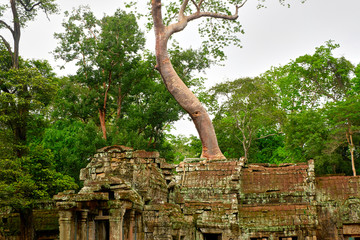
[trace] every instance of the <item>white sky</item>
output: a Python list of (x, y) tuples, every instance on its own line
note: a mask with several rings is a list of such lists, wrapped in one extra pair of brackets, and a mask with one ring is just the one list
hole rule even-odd
[[(249, 76), (256, 76), (266, 71), (272, 66), (284, 65), (290, 60), (302, 55), (314, 52), (315, 48), (321, 45), (326, 41), (331, 39), (342, 45), (336, 52), (336, 56), (344, 56), (355, 64), (360, 63), (360, 13), (360, 0), (307, 0), (306, 4), (301, 4), (296, 0), (288, 0), (293, 4), (291, 8), (281, 6), (277, 0), (267, 0), (267, 8), (258, 10), (255, 0), (248, 0), (248, 2), (239, 12), (239, 20), (245, 30), (245, 34), (238, 36), (242, 39), (243, 49), (227, 47), (226, 52), (228, 58), (223, 67), (215, 66), (207, 71), (207, 85), (211, 86), (225, 80)], [(49, 22), (44, 15), (39, 15), (35, 22), (30, 22), (28, 28), (23, 30), (20, 46), (20, 55), (26, 58), (48, 59), (54, 66), (56, 65), (50, 52), (54, 50), (57, 44), (53, 37), (54, 32), (62, 32), (61, 24), (63, 19), (63, 14), (56, 16), (52, 15)], [(104, 13), (111, 14), (121, 5), (121, 0), (59, 0), (61, 11), (69, 10), (80, 5), (88, 5), (100, 18)], [(192, 23), (189, 28), (178, 34), (178, 41), (185, 47), (191, 45), (195, 48), (199, 43), (194, 36), (196, 27)], [(176, 134), (197, 135), (195, 128), (191, 122), (184, 120), (174, 125), (178, 130), (171, 132)], [(147, 48), (154, 49), (153, 31), (147, 35), (148, 40)], [(71, 72), (71, 69), (57, 70), (58, 75), (65, 75)]]

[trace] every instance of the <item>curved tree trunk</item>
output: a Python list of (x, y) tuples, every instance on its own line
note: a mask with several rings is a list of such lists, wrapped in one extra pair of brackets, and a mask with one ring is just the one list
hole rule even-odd
[(99, 119), (101, 128), (103, 135), (103, 139), (107, 140), (106, 122), (105, 117), (106, 117), (106, 113), (105, 109), (100, 109), (99, 107)]
[(355, 146), (353, 142), (353, 139), (351, 130), (349, 130), (349, 139), (348, 137), (350, 151), (351, 155), (351, 160), (352, 166), (353, 176), (356, 176), (355, 159), (354, 154)]
[(189, 114), (193, 121), (199, 134), (202, 144), (202, 155), (200, 156), (210, 160), (215, 159), (225, 159), (225, 158), (218, 146), (216, 135), (210, 118), (205, 109), (197, 98), (183, 82), (177, 74), (172, 65), (169, 58), (167, 48), (167, 43), (170, 36), (175, 32), (180, 31), (186, 26), (187, 22), (185, 22), (181, 29), (176, 29), (164, 26), (163, 24), (161, 12), (161, 0), (152, 0), (152, 11), (156, 40), (156, 57), (157, 63), (156, 68), (160, 73), (165, 84), (168, 90), (185, 111)]

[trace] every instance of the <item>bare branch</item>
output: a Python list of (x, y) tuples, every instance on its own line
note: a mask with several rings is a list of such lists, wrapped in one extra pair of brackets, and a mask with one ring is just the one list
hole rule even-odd
[(200, 0), (199, 4), (198, 5), (200, 10), (202, 4), (204, 0)]
[(24, 7), (25, 10), (29, 12), (33, 10), (36, 6), (41, 5), (42, 3), (41, 1), (34, 4), (29, 8), (28, 8), (27, 4), (26, 4), (21, 0), (19, 0), (20, 4)]
[(4, 25), (7, 29), (11, 31), (12, 35), (14, 32), (14, 31), (5, 21), (1, 20), (0, 19), (0, 24)]
[(278, 132), (280, 133), (275, 133), (266, 135), (258, 138), (255, 139), (257, 140), (262, 139), (272, 136), (276, 135), (283, 134), (283, 132)]
[[(197, 12), (186, 17), (187, 21), (189, 22), (196, 19), (203, 17), (208, 17), (224, 19), (229, 20), (236, 20), (238, 17), (238, 9), (241, 7), (236, 6), (236, 10), (234, 14), (233, 15), (229, 15), (217, 13), (207, 12)], [(241, 6), (243, 6), (242, 4)]]
[(184, 17), (184, 13), (189, 1), (190, 0), (184, 0), (180, 9), (179, 14), (179, 19), (177, 20), (181, 21)]
[(241, 143), (243, 144), (243, 142), (238, 136), (234, 135), (237, 140)]
[(1, 34), (0, 37), (5, 45), (10, 55), (13, 56), (13, 51), (12, 53), (11, 47), (8, 41), (6, 41), (6, 40)]
[(247, 1), (248, 0), (245, 0), (244, 3), (243, 3), (239, 6), (236, 7), (239, 8), (240, 8), (244, 6)]
[[(199, 5), (194, 1), (196, 0), (191, 0), (192, 2), (195, 6), (197, 10), (197, 12), (200, 12), (200, 8)], [(201, 1), (200, 2), (201, 4)]]
[[(171, 36), (172, 34), (183, 30), (187, 25), (187, 23), (193, 20), (203, 17), (207, 17), (224, 19), (229, 20), (236, 20), (238, 17), (238, 9), (242, 7), (246, 2), (246, 1), (241, 5), (240, 6), (236, 6), (236, 10), (234, 14), (233, 15), (229, 15), (217, 13), (207, 12), (201, 12), (199, 11), (188, 16), (185, 16), (184, 13), (185, 9), (188, 4), (189, 0), (184, 0), (179, 13), (179, 19), (177, 23), (172, 24), (167, 27), (167, 38)], [(203, 2), (203, 0), (202, 0), (197, 4), (196, 4), (199, 8), (200, 10), (200, 6)], [(192, 1), (194, 4), (193, 0)]]

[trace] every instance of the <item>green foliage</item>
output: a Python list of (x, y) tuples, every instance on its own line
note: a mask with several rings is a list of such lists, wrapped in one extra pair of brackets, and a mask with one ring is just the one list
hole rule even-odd
[(17, 69), (9, 68), (9, 54), (4, 50), (2, 50), (3, 57), (1, 59), (0, 66), (0, 123), (9, 138), (10, 137), (9, 133), (12, 132), (11, 140), (12, 144), (12, 153), (16, 153), (19, 157), (24, 153), (30, 123), (32, 119), (36, 119), (47, 112), (46, 108), (50, 103), (56, 88), (54, 75), (50, 66), (46, 61), (20, 61), (20, 67)]
[(28, 155), (20, 158), (0, 158), (0, 204), (3, 206), (10, 206), (18, 210), (32, 207), (37, 200), (46, 200), (51, 199), (53, 195), (60, 191), (77, 188), (77, 186), (71, 178), (56, 172), (54, 164), (53, 154), (49, 150), (45, 149), (40, 145), (30, 145)]
[[(214, 125), (217, 132), (226, 135), (220, 138), (231, 148), (226, 147), (223, 151), (227, 157), (241, 157), (237, 154), (244, 154), (245, 159), (249, 158), (250, 149), (254, 141), (280, 133), (279, 123), (281, 123), (282, 113), (278, 106), (277, 97), (271, 85), (267, 84), (262, 78), (244, 78), (219, 84), (212, 88), (212, 92), (215, 97), (223, 97), (223, 99), (220, 98), (221, 105), (215, 115), (214, 121)], [(241, 152), (239, 148), (242, 148)]]
[[(86, 123), (92, 121), (99, 126), (106, 127), (107, 144), (118, 144), (127, 145), (138, 149), (157, 150), (163, 153), (167, 149), (164, 132), (168, 129), (169, 124), (179, 119), (184, 114), (184, 110), (180, 107), (169, 93), (160, 79), (160, 75), (154, 70), (155, 57), (147, 52), (141, 52), (144, 42), (143, 34), (139, 29), (134, 16), (118, 9), (114, 16), (106, 16), (99, 21), (88, 8), (83, 7), (66, 14), (68, 18), (64, 23), (65, 32), (54, 35), (60, 40), (60, 44), (55, 51), (55, 56), (68, 62), (75, 61), (78, 66), (77, 74), (61, 80), (61, 86), (54, 104), (53, 116), (57, 119), (77, 119)], [(203, 91), (203, 79), (194, 77), (196, 73), (208, 68), (212, 62), (208, 60), (204, 61), (205, 53), (200, 50), (196, 51), (191, 49), (183, 50), (175, 42), (170, 51), (171, 61), (175, 63), (175, 67), (187, 85), (197, 92)], [(105, 125), (99, 120), (100, 112), (105, 113)]]
[(79, 183), (79, 175), (80, 169), (85, 167), (89, 158), (95, 154), (97, 149), (106, 146), (106, 142), (101, 137), (95, 124), (91, 120), (89, 123), (85, 123), (78, 120), (59, 120), (46, 129), (41, 142), (44, 148), (51, 150), (54, 155), (54, 164), (56, 171), (60, 172), (73, 178)]
[(171, 147), (168, 152), (168, 158), (165, 159), (168, 161), (177, 164), (181, 162), (186, 158), (199, 158), (202, 149), (202, 145), (200, 139), (197, 137), (192, 135), (189, 137), (182, 135), (175, 136), (171, 135), (167, 135), (167, 141), (168, 143)]
[(328, 130), (326, 124), (326, 119), (323, 115), (321, 111), (314, 110), (306, 110), (296, 113), (292, 113), (287, 116), (287, 120), (283, 128), (286, 135), (285, 143), (286, 147), (290, 149), (293, 154), (290, 156), (293, 161), (305, 161), (316, 157), (322, 155), (322, 151), (326, 146), (326, 140), (328, 137)]
[(40, 142), (43, 136), (44, 129), (48, 127), (49, 121), (49, 106), (56, 90), (57, 84), (57, 80), (50, 65), (45, 61), (36, 60), (28, 61), (20, 59), (20, 63), (19, 68), (12, 68), (11, 59), (8, 52), (1, 48), (0, 67), (0, 135), (1, 140), (0, 145), (0, 206), (9, 206), (22, 213), (25, 209), (30, 211), (36, 201), (41, 200), (50, 200), (54, 194), (65, 189), (72, 189), (78, 187), (72, 178), (56, 171), (53, 153), (48, 149), (44, 148)]
[(354, 66), (347, 60), (343, 57), (338, 58), (334, 57), (332, 51), (340, 46), (332, 41), (328, 41), (325, 46), (318, 47), (313, 55), (306, 55), (298, 57), (297, 59), (282, 67), (274, 68), (265, 74), (269, 81), (274, 82), (277, 87), (281, 101), (282, 107), (289, 111), (294, 111), (306, 108), (318, 108), (325, 102), (341, 101), (347, 94), (351, 86), (351, 81), (354, 71)]
[(312, 158), (316, 159), (317, 173), (349, 173), (349, 169), (343, 168), (353, 161), (357, 155), (356, 148), (359, 144), (359, 116), (358, 112), (359, 106), (358, 89), (358, 68), (343, 57), (337, 58), (333, 56), (333, 51), (340, 46), (329, 40), (326, 45), (317, 47), (314, 54), (301, 56), (282, 67), (274, 68), (263, 76), (274, 83), (281, 101), (281, 106), (287, 113), (287, 120), (284, 126), (285, 140), (285, 147), (293, 155), (292, 159), (304, 160)]

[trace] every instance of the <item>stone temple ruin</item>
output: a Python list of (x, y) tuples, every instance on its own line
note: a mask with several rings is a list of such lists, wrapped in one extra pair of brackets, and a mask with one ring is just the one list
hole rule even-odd
[[(156, 152), (134, 151), (130, 148), (122, 146), (113, 146), (100, 149), (91, 160), (87, 167), (81, 170), (80, 177), (84, 182), (84, 186), (78, 193), (67, 191), (54, 196), (58, 213), (59, 227), (57, 231), (61, 240), (193, 240), (341, 240), (360, 240), (360, 177), (336, 176), (315, 177), (313, 160), (306, 163), (274, 165), (266, 164), (245, 164), (241, 161), (235, 160), (205, 162), (198, 159), (190, 159), (177, 166), (168, 163)], [(43, 236), (38, 239), (58, 239), (58, 236)]]

